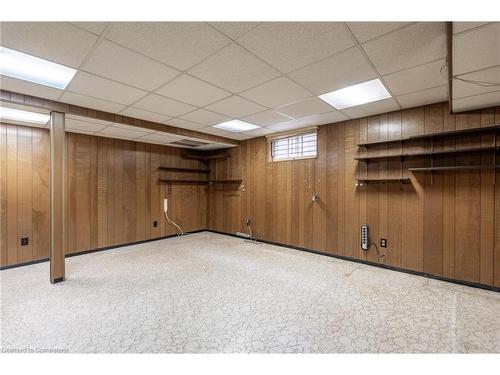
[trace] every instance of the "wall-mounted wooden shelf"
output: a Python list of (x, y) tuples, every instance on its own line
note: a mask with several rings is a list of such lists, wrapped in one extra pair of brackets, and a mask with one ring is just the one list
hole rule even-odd
[(422, 156), (429, 156), (450, 154), (465, 153), (475, 152), (492, 151), (496, 151), (500, 149), (500, 147), (496, 146), (489, 147), (464, 148), (452, 150), (426, 151), (424, 152), (395, 154), (385, 155), (375, 155), (371, 156), (359, 157), (354, 158), (355, 160), (362, 161), (376, 160), (387, 159), (400, 158)]
[(402, 183), (408, 183), (410, 182), (410, 178), (404, 177), (397, 177), (393, 178), (360, 178), (356, 179), (357, 182), (366, 183), (389, 183), (393, 182)]
[(242, 183), (242, 179), (238, 179), (216, 180), (192, 180), (172, 179), (159, 179), (158, 181), (159, 183), (170, 184), (185, 184), (187, 185), (192, 184), (196, 185), (219, 184), (225, 184), (229, 185), (234, 184), (240, 184)]
[(397, 143), (411, 141), (411, 140), (426, 139), (455, 135), (459, 135), (471, 133), (480, 133), (487, 132), (496, 131), (500, 130), (500, 125), (494, 125), (490, 126), (481, 128), (474, 128), (449, 131), (417, 135), (407, 137), (398, 139), (394, 139), (381, 141), (375, 141), (365, 142), (357, 144), (358, 147), (364, 147), (372, 145), (379, 145), (391, 143)]
[(210, 180), (209, 183), (218, 184), (240, 184), (242, 183), (242, 179), (227, 179), (225, 180)]
[(191, 180), (173, 179), (159, 179), (158, 182), (161, 183), (165, 184), (188, 185), (205, 185), (209, 183), (209, 181), (205, 180)]
[(207, 174), (211, 171), (209, 169), (205, 169), (187, 168), (167, 167), (163, 167), (161, 166), (157, 168), (163, 171), (177, 172), (182, 173), (200, 173)]
[(416, 167), (408, 168), (408, 170), (413, 172), (430, 171), (444, 171), (467, 170), (481, 170), (500, 169), (500, 165), (462, 165), (460, 166), (450, 166), (428, 167)]

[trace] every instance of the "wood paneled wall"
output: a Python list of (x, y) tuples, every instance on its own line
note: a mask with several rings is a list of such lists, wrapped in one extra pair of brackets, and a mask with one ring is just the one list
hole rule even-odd
[[(379, 261), (374, 247), (367, 252), (361, 251), (359, 238), (360, 224), (369, 224), (371, 241), (378, 243), (380, 238), (388, 238), (388, 247), (382, 250), (387, 256), (382, 261), (389, 265), (445, 277), (490, 285), (500, 286), (500, 182), (494, 184), (498, 173), (492, 170), (439, 172), (407, 172), (409, 166), (430, 166), (430, 157), (415, 157), (406, 159), (403, 168), (405, 175), (411, 178), (411, 184), (378, 183), (355, 187), (355, 177), (379, 177), (400, 176), (400, 163), (398, 159), (389, 159), (367, 163), (357, 161), (353, 158), (366, 152), (356, 146), (359, 142), (401, 138), (413, 135), (500, 124), (500, 108), (484, 110), (471, 114), (450, 115), (446, 103), (442, 103), (323, 126), (319, 127), (317, 159), (277, 162), (267, 162), (266, 138), (257, 138), (242, 142), (239, 147), (230, 150), (230, 160), (212, 161), (211, 172), (227, 178), (243, 178), (244, 188), (236, 191), (212, 191), (208, 193), (208, 229), (231, 233), (246, 230), (245, 219), (251, 219), (253, 233), (257, 238), (375, 262)], [(493, 135), (485, 134), (443, 138), (434, 143), (435, 150), (442, 149), (493, 145)], [(493, 154), (488, 151), (481, 154), (460, 154), (435, 158), (435, 165), (453, 165), (493, 163)], [(427, 150), (430, 146), (430, 141), (416, 141), (407, 144), (405, 151)], [(370, 146), (369, 153), (391, 152), (391, 146)], [(311, 197), (314, 193), (320, 196), (320, 202), (312, 202)], [(398, 143), (393, 151), (400, 152)]]
[[(163, 197), (169, 197), (169, 215), (186, 231), (206, 229), (206, 188), (202, 186), (168, 186), (158, 184), (159, 166), (200, 167), (199, 161), (180, 158), (181, 150), (177, 148), (112, 139), (72, 133), (68, 133), (66, 148), (67, 155), (66, 204), (66, 252), (70, 253), (155, 238), (175, 233), (175, 228), (165, 222), (163, 214)], [(16, 264), (49, 257), (49, 130), (14, 125), (0, 124), (0, 249), (2, 266)], [(29, 237), (29, 246), (20, 246), (20, 237)], [(153, 226), (154, 221), (158, 221), (158, 227)]]

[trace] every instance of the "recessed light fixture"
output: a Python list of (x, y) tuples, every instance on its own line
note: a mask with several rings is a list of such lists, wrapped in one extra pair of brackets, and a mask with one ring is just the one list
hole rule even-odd
[(65, 89), (75, 74), (77, 70), (68, 67), (20, 52), (4, 47), (0, 46), (0, 74), (11, 77), (59, 89)]
[(40, 124), (44, 125), (49, 121), (50, 117), (49, 115), (40, 113), (32, 112), (21, 110), (5, 107), (0, 107), (0, 119), (30, 123)]
[(391, 96), (379, 78), (368, 81), (327, 93), (319, 96), (319, 98), (339, 110), (359, 105), (373, 102), (385, 99), (391, 97)]
[(215, 128), (217, 128), (237, 133), (255, 129), (260, 128), (260, 126), (256, 125), (246, 122), (238, 120), (232, 120), (225, 122), (212, 126)]

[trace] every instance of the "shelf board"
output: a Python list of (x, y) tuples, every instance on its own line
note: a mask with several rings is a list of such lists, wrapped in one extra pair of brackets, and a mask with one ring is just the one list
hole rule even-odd
[(205, 185), (209, 183), (209, 181), (207, 180), (191, 180), (173, 179), (159, 179), (158, 182), (161, 183), (168, 184), (187, 185)]
[(500, 147), (496, 146), (492, 146), (490, 147), (486, 147), (466, 148), (451, 150), (429, 151), (414, 153), (407, 153), (401, 154), (373, 156), (359, 157), (353, 158), (356, 160), (361, 161), (383, 159), (388, 159), (405, 157), (424, 156), (442, 155), (449, 154), (465, 153), (472, 152), (495, 151), (499, 150)]
[(413, 172), (428, 171), (442, 171), (465, 170), (483, 170), (500, 169), (500, 165), (463, 165), (461, 166), (454, 166), (432, 167), (418, 167), (408, 168), (408, 170)]
[(196, 180), (174, 179), (159, 179), (158, 181), (159, 183), (172, 184), (183, 184), (190, 185), (188, 184), (196, 185), (219, 184), (241, 184), (242, 180), (241, 179), (237, 179), (215, 180)]
[(241, 184), (242, 180), (243, 179), (228, 179), (226, 180), (210, 180), (209, 183), (218, 184)]
[(378, 141), (365, 142), (357, 144), (358, 147), (362, 147), (367, 146), (381, 144), (396, 143), (420, 139), (427, 139), (435, 137), (444, 137), (446, 136), (457, 135), (475, 133), (481, 133), (491, 131), (497, 131), (500, 129), (500, 125), (495, 125), (479, 128), (472, 128), (450, 131), (440, 132), (418, 135), (411, 136), (403, 138), (390, 140)]
[(363, 183), (378, 182), (382, 183), (387, 182), (393, 182), (406, 183), (410, 182), (410, 178), (406, 177), (399, 177), (395, 178), (359, 178), (355, 180), (358, 182), (365, 182)]
[(163, 167), (161, 166), (157, 168), (164, 171), (178, 172), (181, 173), (202, 173), (207, 174), (211, 171), (207, 169), (186, 168), (168, 167)]

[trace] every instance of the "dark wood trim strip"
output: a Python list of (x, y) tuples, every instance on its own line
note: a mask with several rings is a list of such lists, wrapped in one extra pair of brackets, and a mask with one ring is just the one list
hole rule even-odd
[(191, 130), (179, 128), (169, 125), (162, 124), (122, 115), (93, 109), (41, 98), (17, 93), (5, 90), (0, 90), (0, 101), (20, 105), (24, 105), (47, 110), (86, 117), (99, 120), (113, 122), (133, 126), (140, 127), (151, 130), (164, 132), (181, 136), (197, 138), (214, 142), (231, 144), (237, 146), (240, 141), (232, 139)]
[[(67, 254), (65, 254), (65, 258), (88, 254), (98, 252), (129, 246), (145, 243), (166, 239), (175, 237), (179, 236), (176, 234), (169, 235), (150, 239), (149, 239), (132, 242), (93, 249)], [(0, 271), (25, 266), (36, 264), (44, 262), (49, 261), (49, 258), (42, 258), (42, 259), (21, 263), (3, 266), (0, 267)], [(184, 232), (185, 235), (197, 233), (207, 231), (206, 229), (197, 230), (188, 232)]]
[(452, 41), (453, 37), (453, 22), (445, 22), (445, 29), (447, 41), (447, 56), (448, 78), (448, 92), (449, 108), (450, 114), (454, 114), (453, 107), (453, 59), (452, 55), (453, 49), (453, 45)]
[[(260, 242), (268, 244), (316, 254), (330, 257), (343, 260), (377, 267), (394, 271), (428, 278), (451, 283), (495, 292), (500, 293), (500, 287), (490, 285), (471, 282), (439, 276), (422, 272), (405, 269), (384, 264), (376, 263), (360, 259), (337, 255), (317, 250), (290, 245), (271, 241), (256, 239), (256, 242)], [(205, 231), (230, 236), (244, 240), (246, 239), (235, 234), (229, 233), (208, 229)]]

